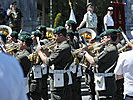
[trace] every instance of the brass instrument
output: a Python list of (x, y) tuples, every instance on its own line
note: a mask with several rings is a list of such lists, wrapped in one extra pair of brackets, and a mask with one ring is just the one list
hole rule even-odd
[(78, 32), (81, 37), (83, 35), (85, 38), (88, 43), (88, 40), (92, 40), (95, 39), (96, 35), (96, 32), (94, 30), (86, 28), (83, 28), (78, 31)]
[(19, 50), (18, 45), (19, 44), (15, 44), (13, 42), (12, 46), (8, 47), (10, 48), (7, 48), (5, 52), (8, 54), (13, 55), (14, 53), (14, 51), (18, 51)]
[[(105, 44), (105, 42), (101, 42), (103, 43), (99, 43), (95, 45), (91, 45), (87, 48), (89, 52), (91, 49), (92, 53), (98, 50), (99, 50), (99, 46), (103, 46), (101, 45)], [(82, 48), (80, 48), (76, 50), (72, 50), (72, 52), (71, 52), (73, 56), (77, 54), (79, 54), (85, 50)]]
[(53, 33), (52, 33), (54, 29), (53, 28), (49, 28), (47, 27), (46, 37), (50, 39), (53, 37)]
[(43, 52), (44, 51), (47, 49), (48, 49), (51, 53), (54, 46), (55, 48), (56, 42), (57, 41), (51, 41), (53, 42), (49, 42), (44, 45), (41, 46)]
[(8, 26), (4, 25), (0, 25), (0, 33), (3, 33), (7, 35), (7, 36), (10, 35), (11, 35), (12, 31), (12, 29)]
[(33, 64), (37, 65), (41, 63), (41, 60), (39, 56), (36, 51), (34, 52), (28, 56), (28, 58), (32, 63), (33, 61)]
[[(36, 64), (37, 65), (41, 63), (41, 60), (39, 56), (36, 51), (34, 52), (28, 56), (28, 59), (34, 63), (32, 64)], [(52, 42), (44, 44), (46, 45), (41, 46), (41, 50), (44, 51), (47, 49), (51, 52), (52, 52), (52, 48), (55, 47), (55, 41)]]
[[(123, 52), (129, 49), (126, 44), (125, 46), (124, 46), (118, 50), (118, 54), (119, 53)], [(133, 39), (129, 41), (132, 43), (133, 45)]]

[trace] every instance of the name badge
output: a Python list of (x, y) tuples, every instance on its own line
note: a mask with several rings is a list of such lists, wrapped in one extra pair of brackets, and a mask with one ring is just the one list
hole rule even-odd
[(54, 73), (54, 87), (64, 87), (64, 73)]
[(95, 89), (100, 91), (101, 90), (106, 90), (105, 84), (105, 80), (104, 75), (100, 74), (95, 74)]
[(34, 79), (41, 78), (42, 78), (41, 68), (40, 65), (36, 65), (38, 66), (33, 66), (32, 68), (34, 76)]

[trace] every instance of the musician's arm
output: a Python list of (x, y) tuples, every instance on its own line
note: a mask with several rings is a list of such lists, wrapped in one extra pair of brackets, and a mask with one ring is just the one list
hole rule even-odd
[(85, 52), (85, 56), (88, 62), (92, 65), (96, 65), (96, 64), (93, 57), (87, 52)]
[(42, 52), (40, 47), (37, 47), (37, 52), (43, 62), (46, 64), (46, 60), (47, 56)]

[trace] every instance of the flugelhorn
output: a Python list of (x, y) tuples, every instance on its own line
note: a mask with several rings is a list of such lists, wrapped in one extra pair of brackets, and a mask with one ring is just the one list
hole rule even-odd
[(55, 47), (56, 43), (56, 41), (51, 41), (53, 42), (49, 42), (44, 45), (41, 46), (41, 50), (44, 51), (47, 49), (50, 51), (52, 51), (53, 47)]

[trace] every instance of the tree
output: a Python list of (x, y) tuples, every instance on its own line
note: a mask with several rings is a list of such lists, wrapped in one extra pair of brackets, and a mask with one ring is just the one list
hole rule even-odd
[(54, 24), (54, 28), (58, 27), (59, 26), (63, 26), (62, 16), (61, 13), (58, 13), (55, 18)]

